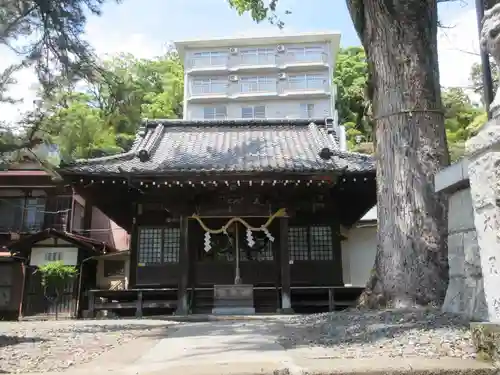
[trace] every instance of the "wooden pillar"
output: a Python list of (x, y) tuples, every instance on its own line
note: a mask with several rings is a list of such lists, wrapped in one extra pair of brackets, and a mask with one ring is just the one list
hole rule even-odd
[(281, 281), (281, 313), (293, 313), (291, 305), (291, 292), (290, 261), (288, 241), (288, 217), (280, 218), (280, 259)]
[(188, 217), (182, 216), (180, 222), (180, 226), (181, 234), (180, 238), (179, 261), (179, 271), (178, 294), (177, 306), (176, 315), (186, 315), (189, 313), (188, 308), (188, 294), (189, 266), (190, 261), (189, 256), (188, 233)]
[(141, 318), (143, 314), (142, 308), (143, 302), (143, 293), (142, 291), (138, 291), (137, 295), (136, 306), (136, 311), (135, 315), (137, 318)]
[(132, 289), (136, 287), (137, 275), (138, 253), (138, 234), (139, 236), (137, 219), (138, 211), (138, 205), (135, 201), (132, 205), (132, 225), (130, 235), (130, 242), (129, 246), (130, 250), (129, 275), (128, 288)]

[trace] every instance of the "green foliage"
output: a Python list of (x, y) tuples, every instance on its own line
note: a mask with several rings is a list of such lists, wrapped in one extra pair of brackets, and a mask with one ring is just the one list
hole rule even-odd
[[(334, 81), (337, 87), (337, 108), (339, 116), (339, 122), (345, 126), (349, 150), (365, 153), (373, 153), (373, 121), (371, 116), (369, 103), (365, 93), (368, 70), (364, 52), (361, 47), (352, 47), (341, 50), (338, 55)], [(448, 144), (452, 162), (462, 157), (465, 152), (465, 143), (488, 120), (484, 110), (473, 105), (468, 95), (463, 89), (457, 88), (443, 90), (442, 95), (443, 106), (445, 111), (445, 122)], [(471, 76), (472, 80), (476, 79)]]
[(59, 145), (63, 159), (67, 161), (80, 158), (88, 158), (122, 152), (130, 148), (142, 118), (182, 118), (183, 102), (183, 67), (176, 52), (170, 51), (164, 56), (153, 59), (137, 59), (129, 54), (121, 54), (103, 62), (106, 69), (103, 79), (87, 83), (83, 92), (71, 88), (59, 91), (51, 100), (47, 100), (45, 109), (49, 115), (44, 119), (43, 128), (52, 143)]
[[(478, 63), (474, 63), (471, 68), (470, 77), (471, 84), (473, 89), (476, 94), (482, 95), (484, 85), (482, 79), (482, 66)], [(493, 84), (493, 89), (495, 93), (499, 86), (500, 76), (500, 72), (498, 67), (492, 58), (490, 62)]]
[(56, 293), (60, 293), (63, 289), (66, 283), (77, 276), (77, 271), (75, 267), (71, 266), (67, 266), (61, 261), (47, 263), (39, 267), (37, 271), (41, 273), (42, 284), (44, 288), (56, 291)]
[(368, 74), (368, 70), (365, 53), (362, 47), (349, 47), (340, 50), (337, 59), (334, 78), (333, 80), (337, 88), (337, 107), (339, 118), (339, 122), (344, 125), (346, 129), (347, 141), (349, 149), (356, 149), (359, 144), (373, 141), (372, 135), (373, 123), (369, 114), (369, 102), (365, 95), (365, 91)]
[[(5, 46), (17, 55), (19, 62), (0, 72), (0, 103), (15, 103), (21, 99), (9, 96), (8, 89), (16, 83), (15, 74), (26, 68), (33, 69), (37, 76), (44, 99), (52, 98), (53, 93), (69, 82), (75, 82), (82, 79), (91, 80), (101, 76), (102, 70), (98, 63), (90, 46), (82, 37), (85, 31), (85, 26), (89, 15), (100, 15), (101, 9), (106, 0), (2, 0), (0, 8), (0, 46)], [(39, 106), (33, 110), (27, 111), (17, 124), (7, 124), (0, 122), (0, 126), (3, 130), (9, 126), (16, 129), (13, 139), (4, 132), (0, 135), (0, 160), (10, 162), (10, 153), (23, 149), (31, 149), (41, 143), (44, 133), (39, 130), (46, 116)]]

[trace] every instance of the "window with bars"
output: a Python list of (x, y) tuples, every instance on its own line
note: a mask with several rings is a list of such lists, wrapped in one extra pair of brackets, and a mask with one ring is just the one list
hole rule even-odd
[(49, 253), (45, 253), (44, 257), (45, 261), (50, 262), (62, 261), (63, 257), (63, 253), (61, 252), (47, 252)]
[(242, 118), (247, 119), (265, 119), (266, 117), (266, 106), (262, 106), (258, 105), (260, 106), (254, 106), (242, 107)]
[(204, 114), (204, 119), (207, 120), (226, 119), (227, 117), (227, 107), (225, 106), (219, 106), (215, 107), (205, 107), (203, 108)]
[(333, 251), (332, 227), (328, 226), (309, 226), (307, 227), (290, 227), (288, 231), (288, 241), (290, 252), (290, 259), (298, 261), (317, 260), (334, 260)]
[(180, 228), (158, 228), (144, 227), (139, 229), (138, 238), (138, 263), (146, 265), (169, 263), (178, 263), (179, 259), (180, 239)]

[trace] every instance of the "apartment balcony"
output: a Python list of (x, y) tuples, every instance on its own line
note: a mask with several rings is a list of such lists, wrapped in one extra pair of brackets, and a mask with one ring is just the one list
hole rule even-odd
[(255, 98), (257, 99), (265, 97), (277, 97), (279, 90), (277, 82), (274, 79), (269, 82), (240, 82), (234, 86), (231, 93), (231, 97), (236, 99), (240, 98), (249, 99)]
[(277, 58), (276, 54), (239, 54), (241, 55), (231, 56), (229, 64), (229, 70), (232, 72), (244, 72), (248, 73), (253, 72), (273, 72), (278, 71)]
[(230, 94), (229, 86), (227, 82), (221, 83), (213, 83), (201, 86), (191, 86), (189, 91), (187, 100), (191, 102), (203, 103), (206, 102), (212, 102), (220, 100), (227, 100)]
[(323, 52), (319, 52), (315, 53), (285, 53), (281, 55), (278, 61), (278, 66), (283, 69), (294, 70), (299, 70), (305, 67), (309, 69), (314, 68), (324, 68), (329, 66), (329, 62), (328, 55)]
[(266, 82), (261, 82), (238, 80), (240, 81), (225, 83), (212, 83), (208, 85), (200, 86), (191, 86), (188, 94), (187, 101), (193, 103), (212, 103), (243, 99), (246, 100), (255, 100), (276, 99), (286, 97), (293, 99), (322, 98), (331, 96), (335, 97), (336, 86), (330, 84), (327, 79), (315, 80), (273, 80)]
[(187, 61), (185, 67), (187, 73), (195, 72), (200, 73), (207, 72), (211, 73), (218, 72), (225, 72), (229, 70), (229, 56), (207, 56), (205, 57), (194, 57)]
[(321, 81), (301, 81), (297, 82), (289, 81), (284, 83), (280, 86), (279, 95), (282, 97), (287, 97), (299, 99), (304, 98), (311, 98), (315, 97), (320, 98), (332, 95), (334, 95), (334, 91), (328, 81), (325, 82)]
[(247, 54), (243, 53), (226, 56), (215, 56), (193, 57), (186, 62), (186, 73), (201, 75), (206, 74), (229, 73), (248, 72), (276, 72), (280, 70), (300, 70), (305, 68), (310, 69), (323, 69), (329, 66), (328, 54), (322, 52), (316, 53), (283, 53), (261, 54)]

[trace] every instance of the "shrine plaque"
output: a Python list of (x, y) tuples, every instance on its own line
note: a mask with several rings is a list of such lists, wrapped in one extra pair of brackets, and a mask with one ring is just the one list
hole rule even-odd
[(251, 314), (255, 313), (254, 304), (253, 285), (245, 284), (240, 284), (236, 285), (214, 285), (214, 306), (213, 313), (230, 314)]

